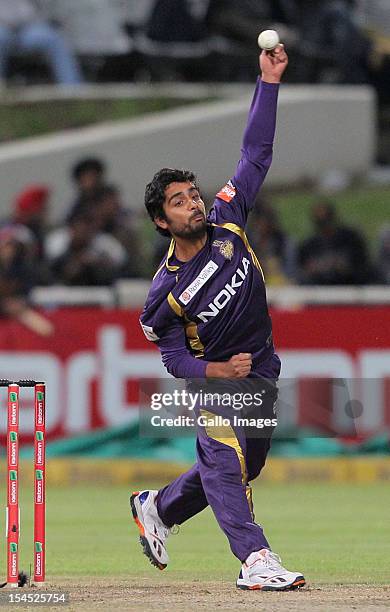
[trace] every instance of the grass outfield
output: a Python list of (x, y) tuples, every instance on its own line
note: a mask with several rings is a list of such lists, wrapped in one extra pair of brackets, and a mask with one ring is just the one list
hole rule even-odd
[[(221, 580), (233, 583), (240, 565), (231, 554), (225, 537), (220, 531), (209, 508), (181, 527), (179, 534), (170, 538), (169, 547), (171, 563), (167, 571), (159, 572), (150, 566), (147, 560), (141, 553), (136, 528), (131, 519), (128, 504), (128, 489), (124, 487), (102, 488), (78, 485), (73, 488), (52, 488), (48, 491), (47, 514), (47, 579), (49, 583), (62, 578), (93, 576), (100, 577), (150, 579), (167, 582)], [(258, 520), (264, 524), (272, 546), (281, 556), (286, 566), (303, 571), (311, 584), (384, 584), (389, 581), (389, 555), (390, 527), (388, 515), (390, 504), (390, 488), (384, 483), (368, 485), (342, 484), (292, 484), (287, 486), (280, 484), (257, 485), (253, 491)], [(22, 489), (21, 548), (20, 567), (28, 571), (32, 556), (32, 515), (31, 490)], [(5, 501), (5, 489), (1, 490)]]
[(179, 98), (160, 98), (133, 99), (129, 98), (117, 99), (83, 99), (53, 100), (34, 102), (7, 102), (0, 99), (0, 143), (17, 139), (44, 135), (62, 130), (82, 128), (108, 121), (126, 120), (141, 116), (151, 112), (158, 112), (201, 102), (207, 101), (211, 98), (190, 100)]

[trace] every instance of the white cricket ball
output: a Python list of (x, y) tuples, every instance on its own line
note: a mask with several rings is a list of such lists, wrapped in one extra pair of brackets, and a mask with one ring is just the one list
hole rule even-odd
[(278, 33), (274, 30), (266, 30), (261, 32), (258, 38), (258, 44), (260, 48), (264, 50), (269, 51), (273, 50), (278, 45), (280, 41)]

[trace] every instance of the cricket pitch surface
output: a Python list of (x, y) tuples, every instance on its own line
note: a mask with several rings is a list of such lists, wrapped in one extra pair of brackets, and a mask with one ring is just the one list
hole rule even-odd
[(309, 585), (298, 591), (273, 593), (256, 591), (248, 592), (241, 591), (227, 582), (181, 582), (176, 584), (160, 582), (154, 584), (152, 579), (135, 580), (132, 584), (130, 580), (102, 580), (92, 576), (88, 581), (75, 583), (71, 580), (62, 580), (55, 584), (48, 585), (48, 589), (59, 589), (69, 592), (70, 602), (65, 609), (70, 611), (87, 610), (140, 610), (149, 612), (157, 610), (163, 612), (201, 610), (208, 611), (223, 610), (252, 610), (272, 612), (299, 611), (337, 611), (370, 610), (378, 612), (390, 609), (390, 586), (344, 585)]

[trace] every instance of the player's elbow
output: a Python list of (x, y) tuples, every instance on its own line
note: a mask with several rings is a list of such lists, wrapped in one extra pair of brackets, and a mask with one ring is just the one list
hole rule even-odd
[(180, 361), (181, 361), (180, 357), (179, 357), (175, 355), (168, 355), (164, 354), (166, 355), (162, 355), (162, 358), (163, 364), (169, 374), (177, 378), (180, 378)]
[(167, 373), (175, 377), (178, 377), (178, 372), (177, 368), (174, 363), (170, 362), (168, 363), (164, 363), (163, 361)]
[(185, 379), (192, 378), (204, 378), (206, 375), (207, 361), (196, 359), (186, 351), (182, 352), (174, 352), (162, 356), (163, 363), (168, 373), (177, 378), (181, 378)]
[(253, 145), (249, 147), (245, 150), (244, 154), (248, 162), (252, 165), (259, 169), (263, 175), (267, 173), (272, 164), (273, 152), (273, 143), (266, 144), (264, 143), (260, 145)]

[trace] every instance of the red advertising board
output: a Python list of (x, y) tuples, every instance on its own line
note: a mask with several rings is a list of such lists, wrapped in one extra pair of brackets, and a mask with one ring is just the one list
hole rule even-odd
[[(138, 395), (138, 379), (166, 376), (157, 348), (146, 339), (138, 323), (139, 312), (119, 309), (69, 308), (56, 310), (48, 314), (55, 327), (55, 334), (49, 338), (42, 338), (13, 321), (0, 320), (0, 377), (16, 380), (25, 378), (42, 379), (47, 382), (47, 430), (49, 437), (77, 434), (103, 426), (118, 426), (129, 422), (136, 414)], [(355, 380), (359, 389), (359, 397), (367, 408), (359, 421), (361, 429), (368, 432), (379, 431), (390, 422), (389, 395), (390, 359), (390, 307), (306, 307), (293, 310), (274, 310), (272, 314), (276, 347), (283, 360), (282, 378), (296, 380), (298, 386), (310, 377), (325, 378), (338, 377)], [(308, 417), (302, 396), (311, 392), (307, 385), (296, 392), (290, 416), (292, 423), (303, 424)], [(24, 403), (25, 419), (21, 418), (21, 432), (26, 434), (32, 431), (33, 398), (27, 395)], [(5, 390), (1, 390), (0, 401), (5, 402)], [(2, 420), (1, 427), (5, 432), (5, 424)], [(320, 387), (317, 381), (317, 394)]]

